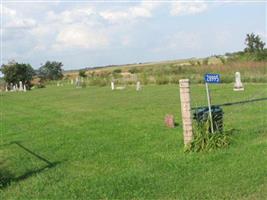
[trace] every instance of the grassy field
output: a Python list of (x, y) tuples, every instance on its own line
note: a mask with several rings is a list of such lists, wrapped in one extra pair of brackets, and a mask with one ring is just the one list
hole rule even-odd
[[(124, 91), (111, 91), (109, 87), (89, 87), (82, 89), (76, 89), (71, 86), (58, 87), (50, 86), (44, 89), (38, 89), (25, 93), (1, 93), (1, 102), (0, 109), (2, 114), (1, 125), (0, 163), (1, 173), (5, 175), (4, 185), (0, 190), (0, 199), (155, 199), (266, 199), (267, 192), (267, 101), (261, 101), (224, 107), (225, 130), (235, 129), (230, 147), (207, 153), (184, 153), (178, 85), (146, 85), (142, 91), (136, 92), (134, 87), (130, 86)], [(267, 84), (245, 84), (245, 92), (233, 92), (231, 83), (211, 86), (212, 103), (217, 104), (257, 98), (267, 97)], [(192, 85), (192, 107), (206, 104), (204, 85)], [(178, 126), (173, 129), (165, 128), (164, 123), (164, 116), (168, 113), (174, 114)]]

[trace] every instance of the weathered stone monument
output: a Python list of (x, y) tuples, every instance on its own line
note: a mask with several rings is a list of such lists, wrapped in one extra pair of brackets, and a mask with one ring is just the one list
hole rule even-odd
[(111, 85), (111, 90), (114, 90), (115, 88), (114, 82), (112, 80)]
[(6, 84), (5, 88), (5, 91), (8, 92), (8, 86)]
[(165, 120), (164, 121), (166, 126), (170, 128), (174, 128), (175, 127), (174, 116), (169, 114), (168, 113), (165, 117)]
[(136, 85), (136, 91), (140, 91), (141, 89), (141, 85), (139, 80)]
[(81, 86), (81, 82), (79, 77), (76, 77), (75, 83), (76, 87), (76, 88), (80, 88)]
[(71, 85), (75, 84), (74, 83), (73, 79), (71, 79)]
[(237, 91), (243, 91), (244, 89), (243, 85), (241, 81), (241, 77), (240, 72), (236, 72), (235, 75), (235, 80), (234, 89), (232, 90)]
[(27, 91), (26, 86), (24, 83), (23, 87), (23, 91), (26, 92)]
[(192, 141), (193, 137), (192, 123), (191, 112), (191, 105), (190, 92), (189, 79), (181, 79), (180, 81), (179, 79), (180, 91), (181, 110), (183, 126), (183, 128), (184, 144), (187, 145)]
[(22, 81), (19, 81), (19, 91), (23, 91), (23, 85)]

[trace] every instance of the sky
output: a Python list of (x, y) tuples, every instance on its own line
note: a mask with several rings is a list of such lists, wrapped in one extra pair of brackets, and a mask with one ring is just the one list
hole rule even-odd
[(245, 46), (244, 41), (247, 33), (257, 33), (266, 43), (267, 37), (267, 27), (266, 23), (267, 1), (152, 1), (76, 1), (22, 1), (2, 0), (1, 7), (1, 64), (12, 60), (30, 64), (36, 69), (49, 60), (62, 62), (65, 70), (116, 64), (138, 63), (143, 62), (179, 59), (195, 57), (206, 57), (212, 55), (243, 50)]

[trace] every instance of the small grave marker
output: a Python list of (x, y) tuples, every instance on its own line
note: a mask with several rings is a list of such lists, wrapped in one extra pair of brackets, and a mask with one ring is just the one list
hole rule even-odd
[(168, 114), (165, 116), (165, 120), (163, 121), (165, 121), (165, 125), (170, 128), (174, 128), (175, 127), (174, 116), (170, 114)]
[(136, 91), (140, 91), (141, 89), (141, 85), (139, 80), (136, 85)]
[(241, 81), (241, 76), (240, 72), (236, 72), (235, 75), (235, 80), (234, 89), (232, 90), (237, 91), (244, 91), (244, 89), (243, 85)]
[(19, 91), (23, 91), (23, 85), (22, 81), (19, 81)]
[(112, 80), (111, 85), (111, 90), (114, 90), (115, 88), (114, 82)]
[(23, 91), (26, 92), (27, 91), (26, 86), (24, 83), (23, 87)]

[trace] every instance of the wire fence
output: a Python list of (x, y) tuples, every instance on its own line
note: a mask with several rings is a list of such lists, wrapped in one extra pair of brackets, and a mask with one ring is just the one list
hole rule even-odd
[[(220, 85), (212, 85), (210, 93), (211, 93), (212, 105), (215, 106), (219, 106), (223, 111), (223, 117), (224, 129), (235, 129), (243, 131), (258, 132), (267, 131), (267, 84), (252, 84), (246, 85), (244, 91), (233, 91), (233, 88), (229, 85), (222, 84)], [(194, 114), (197, 110), (207, 106), (207, 101), (205, 91), (205, 86), (199, 90), (193, 89), (191, 96), (192, 96), (192, 111)]]

